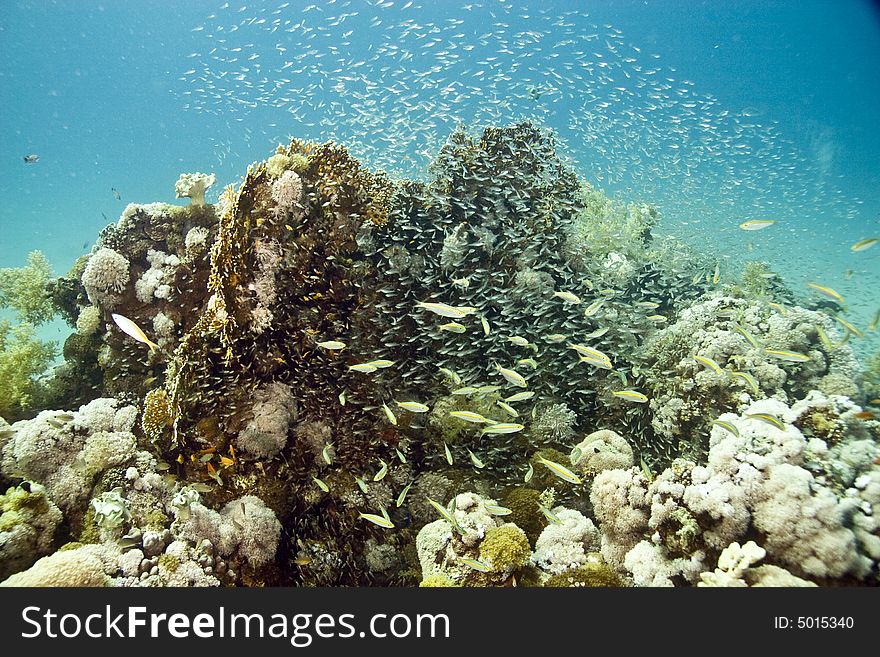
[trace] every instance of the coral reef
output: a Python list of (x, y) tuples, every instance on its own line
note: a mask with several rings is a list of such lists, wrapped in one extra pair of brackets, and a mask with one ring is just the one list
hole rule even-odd
[[(214, 175), (182, 175), (175, 192), (192, 204), (130, 204), (69, 273), (53, 279), (45, 261), (33, 253), (27, 268), (0, 273), (0, 302), (21, 314), (19, 326), (0, 321), (0, 443), (4, 491), (0, 552), (5, 583), (134, 586), (390, 585), (453, 586), (795, 585), (876, 583), (880, 558), (880, 470), (877, 441), (880, 424), (863, 406), (880, 388), (876, 371), (862, 373), (837, 309), (798, 298), (764, 265), (750, 264), (736, 281), (713, 253), (698, 253), (660, 233), (660, 215), (647, 203), (621, 205), (578, 178), (560, 156), (552, 133), (525, 123), (450, 134), (423, 181), (395, 179), (361, 165), (341, 144), (294, 141), (249, 167), (239, 184), (225, 188), (215, 206), (204, 199)], [(64, 342), (64, 363), (44, 375), (55, 351), (35, 338), (34, 325), (57, 312), (77, 330)], [(129, 319), (156, 347), (122, 331), (110, 313)]]

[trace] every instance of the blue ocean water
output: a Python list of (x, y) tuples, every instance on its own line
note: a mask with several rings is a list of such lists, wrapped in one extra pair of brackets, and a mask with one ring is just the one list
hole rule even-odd
[[(529, 116), (557, 131), (564, 151), (585, 178), (619, 199), (656, 203), (665, 216), (660, 230), (682, 236), (717, 256), (725, 269), (752, 258), (769, 262), (799, 294), (809, 280), (834, 287), (849, 299), (854, 321), (864, 325), (878, 308), (880, 247), (853, 255), (848, 247), (857, 240), (880, 234), (880, 136), (875, 125), (880, 96), (880, 12), (867, 2), (532, 2), (390, 0), (151, 3), (63, 0), (54, 2), (5, 2), (0, 5), (0, 229), (0, 266), (21, 266), (30, 250), (42, 249), (59, 274), (90, 249), (102, 227), (117, 218), (128, 202), (174, 201), (174, 181), (184, 171), (213, 171), (219, 178), (214, 194), (291, 137), (342, 140), (369, 163), (409, 175), (426, 175), (424, 168), (455, 125), (504, 124)], [(746, 235), (736, 227), (747, 218), (775, 219), (774, 229)], [(26, 154), (39, 154), (39, 162), (25, 164)]]

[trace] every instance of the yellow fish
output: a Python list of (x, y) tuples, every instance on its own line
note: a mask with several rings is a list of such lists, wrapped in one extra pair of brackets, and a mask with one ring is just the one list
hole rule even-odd
[(155, 351), (159, 349), (158, 345), (150, 340), (139, 326), (135, 322), (124, 316), (115, 313), (110, 315), (118, 327), (126, 334), (133, 338), (137, 341), (147, 345), (151, 351)]
[(617, 397), (631, 401), (639, 403), (644, 403), (648, 401), (648, 397), (645, 395), (636, 391), (628, 390), (624, 390), (620, 391), (613, 391), (612, 394)]
[(873, 238), (868, 238), (857, 242), (851, 246), (851, 252), (858, 252), (863, 251), (875, 245), (880, 239), (880, 238), (875, 237)]
[(746, 221), (739, 225), (742, 230), (749, 231), (755, 231), (763, 229), (768, 227), (776, 223), (774, 220), (764, 220), (755, 219)]
[(713, 359), (707, 357), (699, 356), (694, 356), (693, 358), (702, 364), (709, 368), (717, 374), (722, 374), (723, 370)]
[(575, 484), (579, 484), (583, 481), (569, 469), (557, 463), (541, 457), (537, 460), (547, 467), (557, 476), (565, 481)]
[(820, 285), (811, 281), (807, 286), (819, 292), (825, 296), (839, 303), (843, 306), (845, 302), (844, 298), (835, 290), (829, 287)]

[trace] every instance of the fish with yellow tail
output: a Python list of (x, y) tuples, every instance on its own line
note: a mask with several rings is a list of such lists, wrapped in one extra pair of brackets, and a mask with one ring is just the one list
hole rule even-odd
[(845, 301), (844, 297), (832, 288), (818, 284), (814, 282), (810, 282), (806, 285), (824, 296), (838, 303), (845, 308)]
[(742, 230), (749, 231), (755, 231), (764, 229), (776, 223), (775, 220), (768, 220), (754, 219), (743, 222), (739, 226)]
[(139, 342), (148, 346), (151, 351), (157, 351), (160, 347), (148, 338), (142, 329), (133, 321), (125, 316), (113, 313), (111, 316), (116, 325), (126, 334)]
[(567, 468), (560, 464), (542, 457), (537, 460), (544, 465), (559, 478), (567, 482), (575, 484), (581, 484), (582, 480), (577, 475)]

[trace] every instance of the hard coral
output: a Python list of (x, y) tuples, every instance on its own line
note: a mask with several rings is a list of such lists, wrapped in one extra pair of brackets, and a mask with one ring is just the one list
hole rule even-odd
[(195, 173), (181, 174), (175, 185), (175, 193), (177, 198), (190, 197), (193, 206), (205, 206), (205, 192), (216, 182), (216, 178), (215, 174), (206, 174), (197, 172)]

